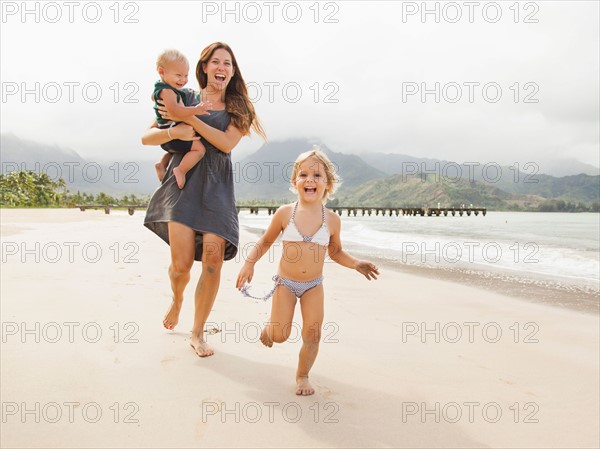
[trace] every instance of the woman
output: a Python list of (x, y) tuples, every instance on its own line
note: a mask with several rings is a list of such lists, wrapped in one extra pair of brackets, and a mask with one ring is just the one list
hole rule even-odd
[(202, 136), (206, 149), (205, 157), (188, 172), (184, 190), (180, 190), (173, 175), (173, 168), (178, 166), (182, 159), (183, 154), (174, 154), (161, 186), (154, 194), (148, 207), (144, 225), (168, 243), (171, 249), (171, 262), (169, 274), (173, 296), (173, 301), (163, 321), (165, 328), (172, 329), (177, 324), (185, 287), (189, 281), (193, 260), (202, 261), (202, 272), (195, 291), (195, 315), (190, 343), (199, 357), (214, 355), (213, 349), (206, 344), (203, 335), (204, 327), (218, 292), (222, 262), (234, 258), (237, 252), (239, 237), (239, 226), (234, 194), (233, 171), (230, 154), (242, 137), (250, 134), (250, 127), (265, 140), (265, 134), (247, 93), (247, 89), (233, 52), (227, 44), (215, 42), (204, 49), (197, 64), (196, 73), (202, 95), (202, 101), (213, 103), (209, 115), (194, 116), (194, 109), (170, 111), (166, 108), (161, 110), (163, 118), (183, 123), (169, 129), (158, 129), (155, 123), (143, 136), (142, 143), (146, 145), (160, 145), (173, 139), (194, 140), (194, 131)]

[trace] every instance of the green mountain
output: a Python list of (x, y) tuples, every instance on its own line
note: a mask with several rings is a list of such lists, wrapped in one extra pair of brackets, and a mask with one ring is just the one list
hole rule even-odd
[(503, 209), (536, 208), (546, 200), (541, 196), (512, 194), (481, 182), (470, 182), (463, 180), (451, 182), (442, 178), (438, 180), (435, 176), (405, 175), (394, 175), (386, 178), (370, 181), (347, 191), (339, 195), (337, 203), (341, 205), (355, 206), (366, 205), (377, 207), (437, 207), (438, 203), (442, 207), (459, 207), (463, 204), (467, 206), (471, 204), (475, 207), (487, 207), (493, 209)]
[(498, 187), (508, 192), (522, 194), (526, 194), (540, 196), (549, 199), (554, 199), (575, 202), (589, 203), (598, 201), (600, 193), (600, 176), (591, 176), (584, 174), (574, 175), (558, 178), (551, 176), (541, 174), (519, 183), (513, 182), (507, 182), (499, 183)]
[[(600, 201), (600, 176), (596, 175), (580, 174), (560, 177), (560, 178), (540, 173), (540, 165), (533, 162), (511, 166), (502, 166), (493, 162), (482, 164), (476, 162), (459, 164), (454, 162), (434, 159), (420, 158), (399, 154), (370, 153), (362, 156), (367, 162), (391, 175), (396, 174), (401, 176), (402, 181), (413, 175), (423, 177), (446, 186), (443, 190), (454, 191), (456, 186), (452, 188), (454, 184), (464, 189), (473, 188), (482, 184), (513, 195), (511, 201), (534, 204), (539, 203), (538, 197), (549, 200), (558, 200), (575, 204), (579, 203), (589, 206)], [(585, 164), (569, 164), (565, 169), (583, 169)], [(425, 195), (421, 199), (425, 201), (429, 198)], [(591, 173), (594, 167), (587, 167)], [(459, 180), (465, 182), (455, 183)], [(486, 201), (491, 202), (490, 197)]]
[[(586, 164), (574, 159), (563, 159), (559, 160), (545, 160), (533, 161), (517, 165), (501, 167), (500, 178), (509, 181), (518, 182), (526, 177), (531, 180), (539, 175), (546, 175), (554, 177), (562, 177), (583, 174), (594, 176), (600, 175), (600, 169), (589, 164)], [(389, 175), (405, 173), (409, 174), (416, 167), (428, 170), (435, 170), (437, 165), (437, 171), (453, 176), (455, 172), (453, 166), (457, 164), (451, 161), (427, 158), (420, 158), (404, 154), (392, 153), (370, 152), (359, 155), (365, 162)], [(470, 169), (476, 180), (481, 178), (483, 173), (486, 162), (478, 164), (474, 162), (467, 164), (460, 164), (463, 177), (468, 178)], [(490, 166), (489, 171), (489, 177), (497, 177)], [(499, 165), (492, 161), (486, 161), (490, 165)], [(520, 170), (520, 176), (514, 172)]]

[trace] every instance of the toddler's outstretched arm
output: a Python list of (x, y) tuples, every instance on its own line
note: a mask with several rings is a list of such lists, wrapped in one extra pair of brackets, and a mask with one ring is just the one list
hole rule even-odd
[(269, 249), (282, 231), (283, 227), (282, 215), (285, 213), (281, 211), (287, 206), (281, 206), (275, 213), (268, 228), (252, 249), (246, 258), (246, 260), (238, 275), (236, 283), (236, 287), (238, 290), (242, 288), (246, 282), (251, 282), (254, 271), (254, 265)]
[(353, 269), (364, 275), (369, 280), (376, 279), (379, 274), (377, 266), (370, 262), (356, 259), (343, 250), (340, 237), (341, 225), (341, 220), (337, 214), (332, 214), (333, 226), (330, 227), (332, 232), (330, 238), (330, 242), (328, 248), (328, 254), (330, 258), (340, 265)]

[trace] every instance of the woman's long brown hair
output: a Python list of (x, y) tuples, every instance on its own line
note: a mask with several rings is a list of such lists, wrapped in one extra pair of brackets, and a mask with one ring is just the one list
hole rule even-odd
[(247, 87), (233, 52), (227, 44), (219, 42), (215, 42), (204, 49), (202, 52), (196, 68), (196, 76), (201, 90), (207, 87), (208, 78), (203, 69), (203, 64), (207, 64), (212, 57), (213, 53), (218, 49), (224, 49), (231, 55), (234, 72), (232, 77), (226, 89), (225, 98), (225, 108), (230, 114), (233, 125), (241, 131), (243, 135), (250, 135), (250, 127), (264, 140), (266, 140), (266, 134), (256, 113), (253, 105), (248, 96)]

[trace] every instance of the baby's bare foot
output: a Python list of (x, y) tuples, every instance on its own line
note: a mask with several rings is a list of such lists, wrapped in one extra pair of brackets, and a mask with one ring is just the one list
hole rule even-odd
[(309, 382), (308, 377), (298, 377), (297, 380), (297, 384), (296, 395), (302, 395), (306, 396), (314, 394), (315, 390), (314, 389)]
[(205, 357), (210, 356), (214, 354), (214, 350), (205, 342), (203, 338), (199, 338), (201, 337), (192, 335), (190, 342), (190, 344), (196, 353), (200, 357)]
[(264, 327), (262, 331), (260, 337), (260, 339), (264, 346), (271, 347), (273, 346), (273, 342), (269, 335), (268, 334), (267, 327)]
[(157, 163), (155, 164), (155, 168), (157, 175), (157, 176), (160, 182), (162, 182), (166, 173), (166, 169), (164, 165), (161, 163)]
[(177, 325), (183, 299), (177, 300), (174, 297), (170, 306), (163, 320), (163, 325), (166, 329), (171, 330)]
[(185, 178), (185, 174), (182, 173), (179, 167), (177, 167), (173, 169), (173, 173), (175, 176), (177, 184), (180, 189), (183, 189), (185, 185), (186, 180)]

